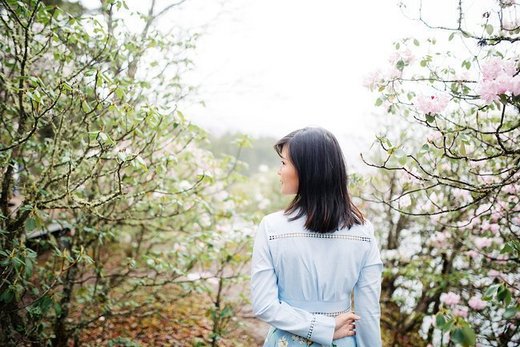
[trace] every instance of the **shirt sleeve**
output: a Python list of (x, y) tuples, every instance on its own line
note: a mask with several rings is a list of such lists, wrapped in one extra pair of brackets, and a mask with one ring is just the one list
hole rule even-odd
[(279, 300), (277, 281), (277, 277), (274, 269), (272, 256), (268, 244), (267, 226), (264, 218), (258, 228), (254, 244), (251, 268), (251, 285), (253, 313), (260, 319), (279, 329), (301, 336), (319, 344), (326, 345), (331, 345), (333, 336), (335, 329), (335, 319), (327, 316), (311, 314), (310, 312), (293, 307)]
[(365, 258), (364, 264), (357, 282), (354, 288), (354, 298), (355, 312), (362, 318), (356, 324), (356, 337), (357, 347), (378, 347), (382, 346), (380, 327), (380, 303), (381, 283), (383, 264), (381, 259), (377, 241), (373, 234), (373, 227), (372, 229), (371, 246)]

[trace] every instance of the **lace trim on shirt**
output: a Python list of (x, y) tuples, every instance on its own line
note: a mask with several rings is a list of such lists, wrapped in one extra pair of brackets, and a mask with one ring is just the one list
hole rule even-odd
[(316, 321), (316, 316), (313, 316), (313, 319), (312, 319), (310, 327), (306, 338), (309, 340), (310, 340), (313, 332)]
[(336, 312), (331, 312), (333, 313), (327, 312), (312, 312), (312, 314), (321, 315), (332, 317), (335, 317), (341, 314), (346, 313), (351, 311), (347, 309), (347, 310)]
[(309, 233), (284, 233), (286, 234), (270, 235), (269, 240), (297, 237), (317, 238), (332, 239), (345, 239), (349, 240), (360, 241), (371, 242), (371, 238), (367, 237), (351, 235), (341, 235), (331, 234)]

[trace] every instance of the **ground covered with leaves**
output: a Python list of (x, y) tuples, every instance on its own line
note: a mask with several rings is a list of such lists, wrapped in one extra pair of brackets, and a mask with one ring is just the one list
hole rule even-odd
[[(80, 337), (80, 345), (85, 346), (211, 346), (211, 320), (207, 311), (209, 301), (201, 293), (194, 293), (188, 297), (168, 304), (158, 302), (155, 306), (152, 314), (148, 314), (138, 309), (134, 315), (118, 316), (108, 318), (102, 317), (93, 323), (83, 331)], [(245, 318), (243, 324), (218, 341), (218, 346), (257, 346), (259, 342), (250, 331), (253, 324), (251, 319)]]

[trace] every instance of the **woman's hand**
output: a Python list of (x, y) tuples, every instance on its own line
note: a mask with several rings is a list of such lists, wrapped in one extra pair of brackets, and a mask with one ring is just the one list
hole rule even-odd
[(335, 331), (333, 336), (333, 340), (334, 340), (349, 336), (355, 336), (355, 321), (359, 320), (361, 317), (357, 316), (352, 312), (346, 312), (348, 313), (343, 313), (335, 317), (336, 326)]

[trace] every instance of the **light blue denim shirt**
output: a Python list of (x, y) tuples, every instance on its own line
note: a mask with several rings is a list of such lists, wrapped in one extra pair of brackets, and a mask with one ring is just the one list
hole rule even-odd
[(335, 326), (334, 316), (351, 309), (351, 294), (354, 290), (355, 313), (362, 318), (356, 323), (356, 347), (377, 347), (382, 345), (380, 333), (380, 299), (382, 263), (372, 224), (368, 221), (363, 225), (355, 225), (349, 229), (341, 229), (332, 233), (322, 234), (306, 230), (304, 226), (304, 217), (291, 222), (282, 210), (264, 217), (259, 225), (255, 239), (251, 268), (251, 284), (253, 312), (259, 318), (277, 328), (306, 338), (322, 345), (331, 346)]

